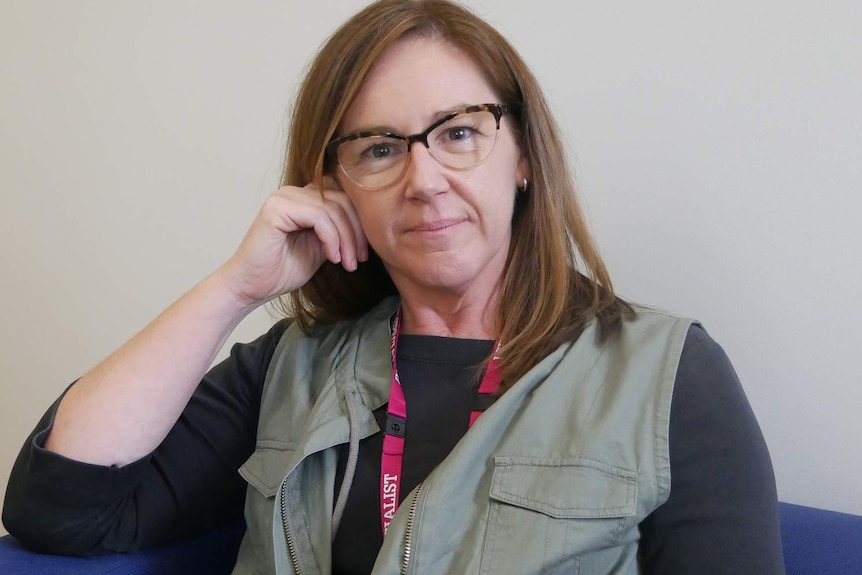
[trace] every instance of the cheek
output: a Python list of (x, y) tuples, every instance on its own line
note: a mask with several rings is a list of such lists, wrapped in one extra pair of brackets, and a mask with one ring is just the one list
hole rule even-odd
[(373, 209), (369, 208), (372, 201), (368, 194), (362, 190), (356, 189), (354, 185), (350, 182), (346, 182), (343, 177), (338, 177), (337, 181), (341, 190), (345, 193), (353, 207), (353, 208), (364, 228), (367, 218), (373, 213)]
[(493, 178), (486, 186), (483, 201), (486, 211), (491, 211), (496, 217), (510, 221), (514, 207), (516, 195), (516, 187), (514, 183), (514, 171), (503, 168), (499, 168), (496, 172)]
[(382, 246), (382, 241), (388, 234), (388, 229), (387, 224), (392, 221), (390, 216), (391, 212), (384, 202), (372, 200), (367, 197), (358, 198), (348, 194), (356, 212), (362, 230), (368, 240), (376, 251)]
[(381, 212), (370, 212), (360, 213), (359, 217), (361, 226), (367, 238), (372, 245), (379, 244), (380, 239), (385, 236), (385, 230), (384, 226), (385, 220)]

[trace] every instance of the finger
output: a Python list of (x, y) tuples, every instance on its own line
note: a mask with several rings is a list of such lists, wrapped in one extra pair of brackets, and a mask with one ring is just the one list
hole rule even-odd
[(354, 239), (358, 261), (367, 261), (368, 257), (368, 242), (355, 207), (349, 197), (344, 192), (326, 192), (324, 197), (328, 200), (338, 204), (344, 212), (350, 223)]
[(358, 218), (347, 196), (342, 192), (329, 191), (319, 192), (312, 185), (307, 187), (286, 193), (297, 206), (304, 206), (311, 211), (307, 213), (315, 218), (327, 218), (331, 226), (316, 220), (313, 227), (325, 248), (324, 252), (329, 262), (340, 263), (348, 271), (356, 271), (361, 256), (367, 259), (367, 243), (362, 233)]
[[(358, 262), (367, 260), (368, 254), (367, 240), (362, 230), (358, 216), (348, 196), (343, 191), (334, 191), (330, 188), (321, 191), (312, 183), (300, 188), (287, 185), (276, 192), (278, 196), (296, 204), (319, 208), (323, 208), (338, 235), (338, 248), (337, 255), (333, 254), (332, 247), (329, 243), (333, 238), (325, 227), (320, 228), (326, 237), (319, 237), (326, 247), (325, 252), (327, 258), (334, 263), (340, 263), (349, 271), (354, 271), (358, 266)], [(332, 176), (325, 176), (323, 184), (328, 185), (335, 185), (337, 189), (341, 189)]]
[(338, 179), (331, 175), (327, 175), (322, 179), (327, 190), (334, 190), (338, 193), (325, 194), (325, 197), (339, 202), (346, 212), (352, 223), (354, 232), (357, 249), (357, 253), (359, 261), (367, 261), (369, 256), (369, 245), (357, 211), (352, 201), (345, 192)]
[[(326, 206), (327, 212), (337, 231), (338, 231), (342, 258), (342, 266), (348, 271), (354, 271), (358, 266), (360, 254), (355, 230), (358, 225), (358, 221), (355, 217), (355, 213), (351, 218), (350, 210), (346, 209), (340, 199), (325, 199), (324, 202)], [(340, 196), (341, 192), (327, 192), (327, 196)]]
[(275, 194), (267, 200), (266, 212), (271, 220), (272, 227), (285, 236), (305, 230), (313, 230), (321, 246), (325, 258), (334, 263), (341, 263), (342, 259), (340, 234), (328, 210), (319, 199), (312, 201), (308, 198), (301, 195), (292, 195), (289, 199), (280, 194)]

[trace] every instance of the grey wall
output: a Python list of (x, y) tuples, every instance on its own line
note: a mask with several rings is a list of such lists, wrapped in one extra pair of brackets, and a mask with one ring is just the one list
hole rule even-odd
[[(580, 2), (479, 0), (469, 3), (511, 38), (539, 76), (563, 126), (593, 229), (620, 292), (629, 298), (700, 319), (733, 359), (770, 445), (782, 499), (862, 514), (862, 459), (854, 448), (861, 433), (862, 389), (856, 360), (862, 347), (862, 268), (854, 251), (862, 242), (858, 215), (862, 182), (862, 4), (854, 0), (825, 2)], [(0, 488), (4, 487), (17, 449), (44, 409), (72, 380), (111, 351), (230, 254), (262, 201), (278, 182), (285, 114), (303, 67), (325, 35), (364, 2), (152, 2), (6, 0), (0, 22), (0, 382)], [(240, 326), (235, 337), (246, 341), (265, 329), (271, 320), (261, 311)]]

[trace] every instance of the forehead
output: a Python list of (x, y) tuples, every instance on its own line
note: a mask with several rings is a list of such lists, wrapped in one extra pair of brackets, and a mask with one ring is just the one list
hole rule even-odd
[(386, 49), (372, 68), (355, 98), (349, 107), (342, 122), (344, 132), (370, 128), (387, 128), (410, 132), (422, 130), (443, 112), (448, 112), (465, 105), (496, 103), (499, 99), (482, 70), (471, 57), (451, 44), (438, 39), (422, 37), (409, 37), (396, 42)]

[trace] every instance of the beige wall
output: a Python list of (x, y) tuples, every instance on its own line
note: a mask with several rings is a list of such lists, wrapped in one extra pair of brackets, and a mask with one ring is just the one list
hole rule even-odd
[[(782, 499), (862, 514), (861, 464), (854, 445), (862, 433), (862, 388), (855, 359), (862, 347), (862, 270), (854, 249), (862, 243), (858, 214), (862, 189), (862, 39), (862, 9), (856, 0), (838, 0), (819, 6), (809, 2), (654, 3), (525, 2), (471, 2), (505, 32), (534, 67), (551, 98), (576, 157), (577, 173), (594, 229), (620, 291), (630, 298), (701, 319), (734, 360), (771, 447)], [(285, 112), (304, 64), (327, 32), (364, 2), (152, 2), (6, 0), (0, 22), (0, 372), (0, 488), (4, 487), (15, 453), (42, 412), (66, 385), (122, 342), (230, 254), (260, 203), (278, 181)], [(249, 340), (266, 328), (270, 318), (260, 312), (237, 330), (237, 339)]]

